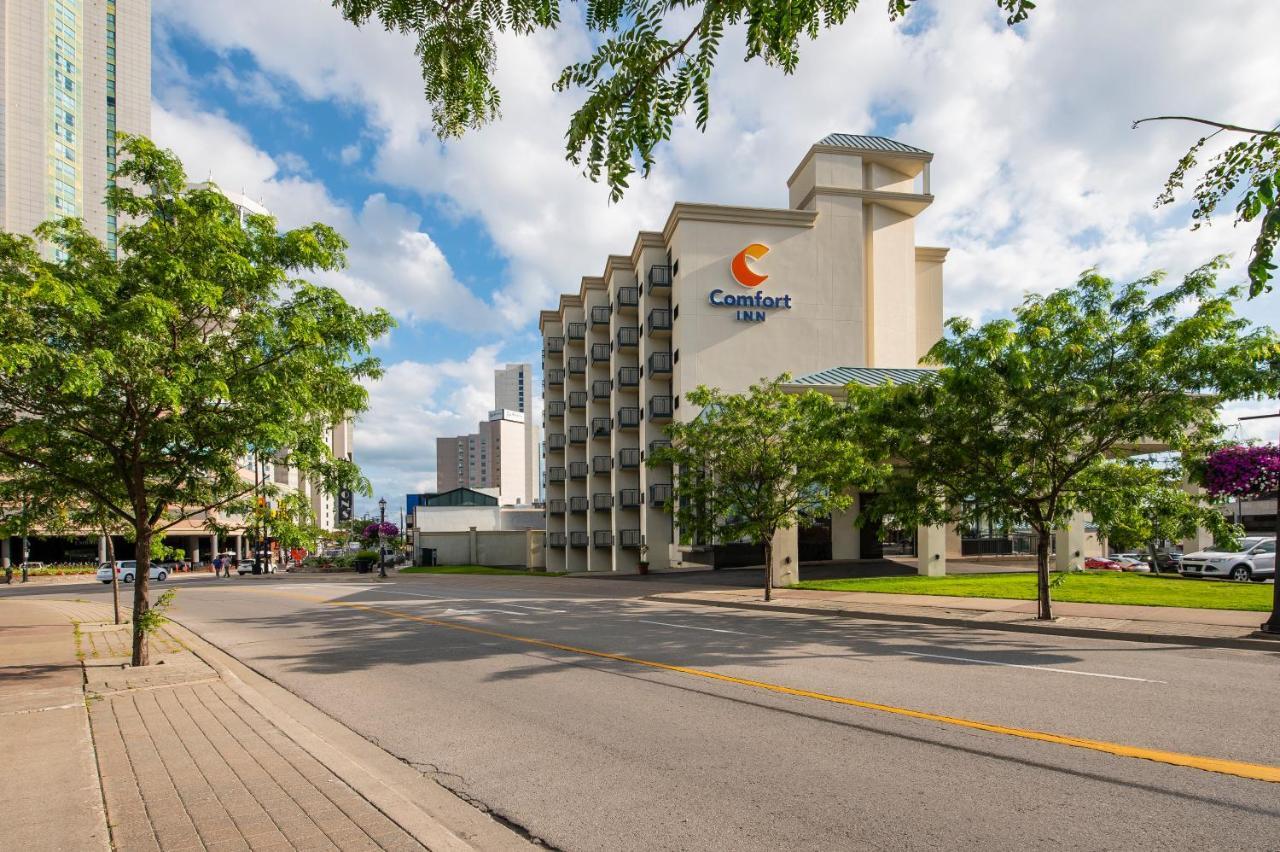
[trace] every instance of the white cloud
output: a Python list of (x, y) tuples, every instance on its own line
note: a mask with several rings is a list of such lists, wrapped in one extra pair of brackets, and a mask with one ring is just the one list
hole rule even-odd
[(361, 146), (357, 143), (353, 143), (342, 148), (339, 153), (339, 158), (341, 163), (348, 166), (352, 165), (359, 161), (362, 157), (363, 153)]

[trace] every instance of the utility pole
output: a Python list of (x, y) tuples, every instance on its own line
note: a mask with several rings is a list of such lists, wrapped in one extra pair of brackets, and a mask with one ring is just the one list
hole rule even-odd
[(380, 578), (387, 578), (385, 560), (385, 548), (384, 531), (386, 507), (387, 502), (384, 498), (380, 498), (379, 502), (380, 514), (380, 519), (378, 532), (379, 548), (379, 574)]
[[(1261, 632), (1280, 635), (1280, 572), (1275, 572), (1273, 576), (1273, 609), (1269, 619), (1260, 626)], [(1275, 500), (1276, 517), (1275, 521), (1276, 543), (1280, 548), (1280, 482), (1278, 482)], [(1280, 418), (1280, 412), (1272, 414), (1249, 416), (1238, 418), (1242, 421), (1262, 420)], [(1273, 559), (1274, 561), (1280, 554), (1274, 554)], [(1280, 442), (1276, 445), (1280, 448)], [(1273, 560), (1273, 572), (1275, 565)]]

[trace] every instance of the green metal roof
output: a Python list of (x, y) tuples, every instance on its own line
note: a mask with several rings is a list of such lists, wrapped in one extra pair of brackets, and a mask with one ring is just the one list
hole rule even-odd
[(851, 367), (835, 367), (794, 379), (790, 384), (794, 385), (843, 387), (851, 383), (855, 383), (866, 386), (880, 386), (890, 382), (900, 385), (917, 383), (929, 376), (936, 374), (936, 370), (911, 368), (897, 369)]
[(884, 137), (859, 135), (840, 133), (832, 133), (820, 140), (819, 145), (885, 152), (929, 156), (930, 152)]

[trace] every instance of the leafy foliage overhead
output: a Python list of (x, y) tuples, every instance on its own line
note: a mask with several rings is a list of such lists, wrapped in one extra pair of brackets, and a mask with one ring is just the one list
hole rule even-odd
[[(598, 36), (591, 56), (562, 70), (556, 89), (581, 88), (587, 96), (572, 118), (566, 136), (568, 156), (594, 180), (605, 177), (614, 199), (621, 198), (637, 165), (646, 176), (654, 164), (654, 147), (671, 136), (673, 122), (693, 103), (697, 126), (704, 131), (711, 112), (711, 77), (728, 28), (741, 27), (746, 60), (758, 58), (790, 75), (799, 64), (801, 39), (814, 39), (824, 30), (841, 25), (858, 7), (858, 0), (584, 0), (586, 26)], [(495, 36), (501, 31), (524, 35), (558, 26), (562, 13), (558, 0), (332, 0), (347, 20), (362, 26), (375, 16), (387, 29), (413, 35), (437, 133), (443, 138), (459, 136), (497, 117), (502, 99), (492, 79), (498, 60)], [(1036, 4), (1030, 0), (993, 0), (1011, 25), (1024, 21)], [(916, 0), (888, 0), (888, 14), (895, 20), (906, 14)]]

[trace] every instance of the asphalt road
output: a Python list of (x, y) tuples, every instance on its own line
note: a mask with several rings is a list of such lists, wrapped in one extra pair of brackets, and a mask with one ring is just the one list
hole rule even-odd
[[(405, 576), (381, 583), (258, 577), (182, 580), (173, 613), (179, 621), (452, 789), (554, 847), (574, 850), (954, 848), (1015, 849), (1279, 849), (1280, 784), (1046, 742), (764, 688), (760, 683), (1025, 730), (1280, 767), (1280, 653), (1197, 648), (681, 606), (645, 601), (664, 584), (550, 578)], [(707, 672), (730, 680), (582, 653), (546, 643)], [(68, 587), (41, 587), (21, 593), (68, 595)], [(76, 586), (76, 597), (104, 594), (97, 586)]]

